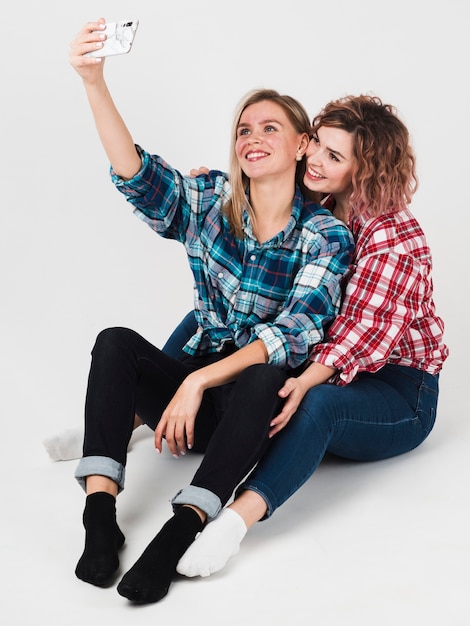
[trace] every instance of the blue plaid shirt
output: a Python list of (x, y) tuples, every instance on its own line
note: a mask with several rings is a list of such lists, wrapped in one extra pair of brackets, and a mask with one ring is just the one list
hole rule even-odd
[(244, 239), (233, 236), (222, 208), (230, 196), (231, 188), (227, 174), (215, 170), (195, 178), (183, 176), (160, 158), (137, 147), (142, 157), (142, 169), (130, 180), (123, 180), (111, 170), (112, 181), (134, 207), (135, 214), (163, 237), (177, 240), (184, 244), (195, 281), (195, 312), (200, 328), (185, 346), (185, 351), (192, 354), (217, 351), (229, 340), (239, 348), (259, 338), (266, 346), (270, 363), (283, 368), (296, 368), (307, 360), (311, 347), (323, 340), (325, 328), (338, 313), (341, 296), (341, 279), (351, 261), (354, 243), (349, 230), (326, 209), (304, 198), (299, 189), (296, 190), (291, 217), (284, 230), (267, 242), (259, 243), (253, 235), (249, 213), (244, 213)]

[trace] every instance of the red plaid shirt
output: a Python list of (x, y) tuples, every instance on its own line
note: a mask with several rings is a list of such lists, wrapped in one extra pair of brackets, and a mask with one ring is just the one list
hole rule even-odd
[(327, 341), (314, 347), (309, 360), (339, 369), (332, 381), (339, 385), (345, 385), (352, 381), (360, 371), (376, 372), (387, 363), (409, 366), (435, 374), (439, 372), (448, 354), (448, 348), (443, 342), (444, 325), (442, 319), (436, 316), (431, 275), (432, 265), (431, 254), (421, 227), (409, 210), (404, 210), (369, 219), (354, 216), (350, 225), (356, 244), (355, 256), (349, 271), (346, 275), (343, 301), (340, 313), (332, 323), (326, 337)]

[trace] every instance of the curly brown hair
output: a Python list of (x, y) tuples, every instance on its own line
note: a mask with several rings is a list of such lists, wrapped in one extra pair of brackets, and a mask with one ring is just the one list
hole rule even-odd
[(392, 105), (386, 104), (377, 96), (364, 95), (354, 96), (351, 95), (329, 102), (313, 120), (313, 134), (322, 126), (339, 128), (353, 135), (353, 153), (356, 160), (356, 167), (352, 176), (352, 191), (350, 201), (352, 214), (366, 214), (373, 216), (406, 208), (418, 186), (415, 155), (410, 143), (409, 131), (397, 115), (396, 110)]

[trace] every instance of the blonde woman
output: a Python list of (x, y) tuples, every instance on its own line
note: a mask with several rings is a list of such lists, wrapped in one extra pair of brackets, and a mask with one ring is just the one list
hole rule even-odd
[(254, 91), (243, 100), (235, 116), (232, 136), (230, 176), (216, 170), (196, 179), (185, 177), (159, 157), (136, 145), (111, 98), (103, 73), (104, 62), (84, 55), (104, 42), (104, 19), (86, 24), (71, 45), (70, 62), (83, 81), (100, 139), (112, 165), (112, 181), (132, 205), (136, 214), (161, 236), (178, 240), (185, 246), (195, 282), (195, 307), (198, 329), (185, 346), (187, 357), (182, 361), (169, 357), (131, 329), (111, 328), (100, 332), (93, 349), (86, 403), (83, 455), (75, 474), (87, 494), (83, 520), (86, 532), (85, 547), (75, 570), (78, 578), (95, 585), (109, 585), (117, 571), (124, 536), (116, 520), (115, 499), (124, 486), (127, 448), (134, 424), (134, 414), (155, 431), (155, 450), (162, 451), (163, 438), (175, 457), (194, 449), (206, 453), (193, 479), (172, 500), (174, 513), (118, 584), (118, 592), (135, 603), (155, 602), (166, 596), (180, 558), (207, 520), (215, 518), (244, 476), (254, 466), (269, 444), (269, 429), (283, 402), (277, 393), (287, 377), (301, 370), (313, 346), (324, 339), (324, 330), (339, 310), (342, 279), (351, 259), (353, 244), (349, 230), (326, 209), (308, 199), (297, 182), (304, 172), (303, 159), (310, 140), (310, 122), (304, 108), (294, 99), (271, 90)]

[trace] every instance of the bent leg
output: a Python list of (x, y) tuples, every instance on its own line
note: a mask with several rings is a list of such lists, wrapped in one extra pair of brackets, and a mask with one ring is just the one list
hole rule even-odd
[(83, 487), (86, 477), (94, 474), (106, 476), (123, 488), (128, 445), (134, 427), (135, 413), (154, 429), (164, 409), (188, 371), (184, 364), (166, 355), (132, 330), (121, 328), (112, 328), (101, 332), (98, 336), (93, 350), (85, 406), (85, 430), (83, 454), (75, 475)]
[(253, 467), (270, 444), (269, 427), (271, 420), (279, 413), (283, 401), (278, 395), (286, 376), (278, 367), (261, 364), (248, 367), (238, 378), (227, 395), (227, 390), (211, 390), (212, 400), (218, 404), (216, 411), (222, 417), (207, 447), (205, 455), (189, 486), (181, 491), (173, 500), (173, 505), (190, 504), (201, 508), (209, 518), (214, 518), (232, 495), (235, 488)]
[[(165, 355), (132, 330), (116, 328), (103, 331), (98, 337), (93, 350), (85, 412), (85, 434), (83, 456), (78, 465), (75, 476), (87, 493), (83, 522), (86, 533), (84, 550), (76, 568), (76, 576), (85, 581), (102, 587), (117, 570), (119, 562), (118, 553), (124, 542), (124, 536), (116, 523), (115, 498), (119, 490), (124, 489), (124, 471), (129, 440), (134, 426), (135, 414), (137, 407), (144, 420), (149, 412), (152, 419), (158, 421), (167, 401), (188, 371), (181, 363)], [(151, 394), (147, 387), (150, 368), (154, 376)]]
[(348, 459), (360, 461), (375, 461), (404, 453), (418, 446), (428, 435), (434, 422), (437, 403), (437, 378), (415, 369), (389, 365), (376, 374), (364, 374), (356, 381), (344, 387), (326, 384), (310, 389), (288, 426), (275, 437), (272, 445), (241, 489), (253, 489), (264, 498), (268, 507), (267, 518), (293, 494), (314, 473), (327, 451)]
[[(48, 437), (43, 440), (43, 444), (51, 460), (56, 461), (64, 461), (82, 458), (83, 452), (83, 446), (84, 432), (82, 427), (78, 428), (70, 428)], [(197, 331), (197, 323), (193, 310), (183, 318), (183, 319), (175, 329), (170, 336), (163, 347), (162, 352), (176, 359), (182, 360), (188, 355), (182, 351), (183, 347), (191, 337)], [(143, 423), (138, 416), (135, 416), (134, 429)]]
[[(142, 556), (125, 576), (117, 588), (120, 594), (135, 602), (155, 602), (166, 594), (172, 578), (176, 572), (177, 563), (202, 528), (202, 519), (215, 517), (231, 495), (239, 482), (253, 466), (269, 443), (268, 431), (271, 419), (278, 413), (282, 402), (277, 393), (286, 377), (277, 367), (258, 365), (249, 368), (239, 376), (236, 383), (221, 389), (211, 390), (207, 396), (213, 406), (214, 414), (220, 416), (221, 420), (208, 444), (205, 456), (189, 487), (182, 490), (173, 500), (175, 513), (146, 549)], [(197, 513), (190, 507), (195, 507), (201, 514), (199, 525), (195, 524)]]
[[(175, 514), (155, 537), (135, 564), (124, 576), (118, 587), (118, 592), (132, 601), (140, 603), (155, 602), (165, 596), (175, 572), (178, 561), (201, 529), (207, 516), (212, 517), (220, 511), (221, 504), (226, 502), (239, 482), (251, 468), (269, 443), (268, 433), (270, 421), (278, 412), (282, 401), (277, 394), (285, 378), (278, 368), (263, 365), (250, 367), (239, 378), (236, 383), (213, 389), (205, 393), (195, 424), (195, 441), (207, 445), (205, 456), (190, 486), (180, 492), (173, 501)], [(198, 366), (225, 357), (221, 352), (198, 360)]]
[(285, 379), (285, 374), (272, 365), (257, 365), (247, 368), (239, 378), (234, 386), (223, 420), (219, 425), (209, 445), (205, 456), (189, 487), (176, 496), (172, 504), (192, 503), (206, 512), (211, 521), (178, 562), (177, 571), (186, 576), (207, 576), (223, 567), (229, 558), (238, 552), (239, 546), (247, 530), (244, 520), (234, 511), (226, 508), (219, 514), (221, 508), (228, 500), (237, 485), (247, 474), (270, 444), (269, 431), (271, 420), (279, 413), (283, 402), (277, 394)]
[(313, 474), (327, 450), (340, 456), (361, 461), (378, 460), (404, 453), (416, 447), (427, 437), (433, 426), (436, 414), (438, 394), (438, 378), (411, 368), (390, 365), (383, 368), (378, 374), (361, 376), (359, 380), (345, 387), (322, 385), (310, 390), (288, 426), (275, 437), (271, 446), (248, 479), (237, 491), (237, 497), (230, 506), (233, 516), (221, 515), (211, 522), (185, 554), (178, 565), (179, 573), (189, 576), (205, 576), (222, 569), (231, 556), (236, 553), (248, 527), (258, 520), (268, 517)]

